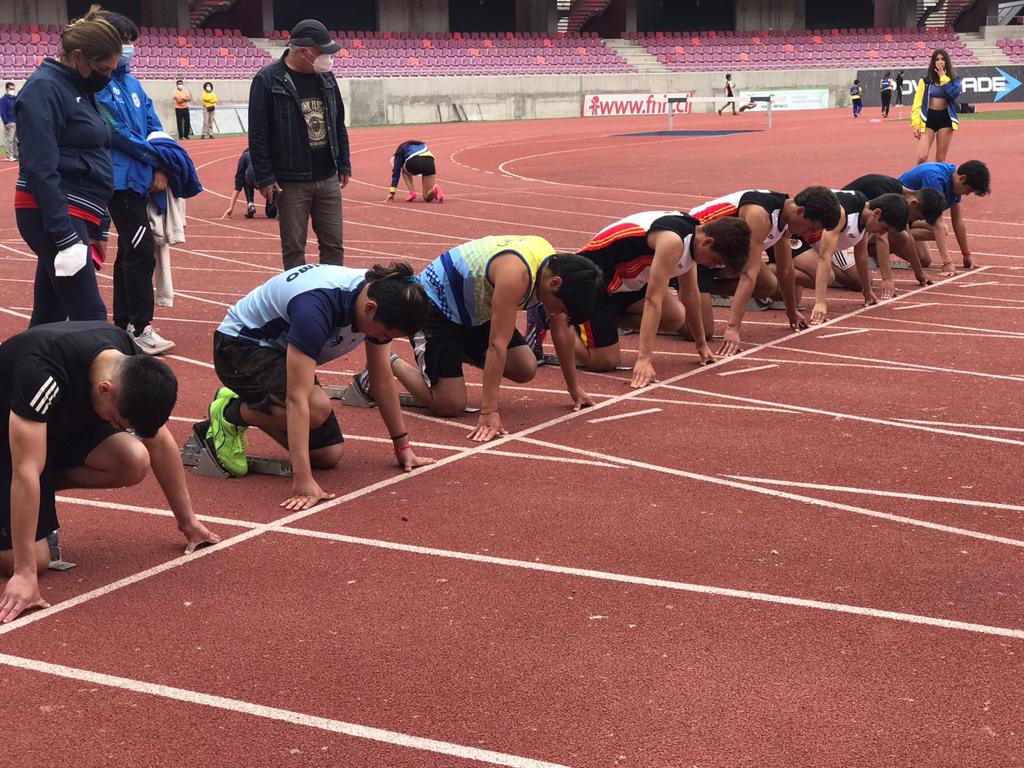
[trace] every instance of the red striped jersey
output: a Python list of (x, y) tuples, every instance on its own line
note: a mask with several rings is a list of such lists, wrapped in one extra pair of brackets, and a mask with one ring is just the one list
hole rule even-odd
[(780, 226), (779, 221), (784, 204), (789, 197), (786, 193), (774, 192), (766, 190), (743, 190), (708, 201), (690, 210), (689, 214), (704, 224), (725, 216), (738, 216), (741, 208), (746, 205), (755, 205), (763, 208), (768, 214), (771, 220), (771, 228), (763, 244), (765, 251), (781, 239), (786, 230), (786, 226)]
[(648, 245), (647, 238), (650, 233), (656, 231), (668, 231), (676, 233), (683, 241), (682, 255), (671, 271), (672, 277), (684, 274), (693, 267), (692, 248), (692, 238), (699, 221), (678, 211), (648, 211), (631, 215), (606, 227), (594, 236), (579, 252), (593, 261), (601, 268), (605, 279), (608, 293), (633, 292), (642, 290), (647, 284), (654, 255), (653, 249)]

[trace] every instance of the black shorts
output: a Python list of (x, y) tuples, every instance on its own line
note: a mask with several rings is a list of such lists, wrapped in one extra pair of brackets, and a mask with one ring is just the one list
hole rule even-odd
[[(465, 327), (452, 322), (437, 307), (432, 307), (423, 331), (426, 338), (424, 372), (433, 386), (442, 378), (463, 378), (463, 364), (468, 363), (479, 368), (483, 368), (490, 339), (491, 322), (472, 327)], [(508, 344), (507, 349), (512, 349), (525, 345), (525, 339), (517, 328)]]
[(938, 131), (945, 128), (952, 129), (952, 121), (951, 117), (946, 109), (936, 110), (928, 109), (927, 113), (926, 128), (934, 131)]
[[(287, 373), (286, 354), (276, 349), (270, 348), (216, 331), (214, 335), (214, 366), (218, 377), (224, 385), (236, 393), (251, 409), (269, 413), (272, 403), (283, 405), (287, 400)], [(344, 439), (333, 408), (327, 419), (320, 425), (310, 430), (309, 449), (322, 448), (342, 443)]]
[(619, 344), (619, 318), (627, 309), (638, 302), (642, 302), (646, 295), (646, 286), (639, 291), (619, 292), (605, 295), (592, 314), (590, 320), (576, 327), (585, 346), (590, 349), (610, 347)]
[(435, 158), (420, 155), (410, 158), (405, 164), (405, 170), (412, 175), (422, 175), (427, 176), (436, 174)]
[[(76, 430), (69, 435), (62, 435), (59, 443), (47, 444), (47, 460), (40, 478), (40, 495), (38, 520), (35, 537), (36, 541), (44, 539), (60, 527), (55, 505), (56, 483), (59, 471), (73, 467), (83, 466), (89, 453), (110, 436), (124, 431), (94, 416), (84, 428)], [(10, 501), (11, 497), (12, 465), (7, 436), (3, 434), (0, 438), (4, 444), (0, 452), (0, 550), (12, 550)]]

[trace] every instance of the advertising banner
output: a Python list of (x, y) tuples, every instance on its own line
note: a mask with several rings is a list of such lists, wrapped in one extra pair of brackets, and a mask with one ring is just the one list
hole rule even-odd
[[(763, 97), (774, 96), (772, 110), (794, 110), (827, 109), (829, 105), (829, 89), (825, 88), (815, 89), (785, 89), (763, 90), (741, 90), (737, 103), (745, 103), (744, 97)], [(758, 102), (755, 110), (762, 111), (767, 111), (767, 102)]]
[[(672, 93), (597, 94), (584, 94), (582, 104), (582, 113), (583, 117), (639, 115), (668, 115), (668, 98), (688, 98), (692, 96), (692, 92), (676, 92)], [(673, 114), (685, 114), (690, 112), (690, 103), (672, 104)]]
[[(955, 72), (962, 80), (962, 92), (959, 101), (974, 104), (1024, 101), (1024, 87), (1020, 86), (1024, 78), (1024, 66), (976, 66), (956, 67)], [(863, 101), (865, 106), (880, 106), (880, 80), (887, 70), (894, 79), (898, 69), (858, 70), (858, 77), (863, 88)], [(904, 83), (902, 88), (904, 105), (912, 105), (919, 82), (927, 72), (925, 68), (903, 70)]]

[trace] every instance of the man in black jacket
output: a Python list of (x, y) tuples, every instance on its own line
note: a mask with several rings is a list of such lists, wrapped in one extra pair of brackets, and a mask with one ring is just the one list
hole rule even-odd
[(285, 270), (304, 264), (307, 229), (310, 218), (318, 240), (321, 263), (341, 265), (343, 261), (341, 191), (348, 183), (351, 173), (348, 136), (344, 120), (344, 107), (335, 77), (331, 72), (333, 56), (341, 47), (317, 20), (305, 20), (298, 23), (291, 32), (289, 47), (280, 60), (263, 68), (252, 81), (249, 102), (249, 144), (256, 185), (266, 199), (278, 205), (283, 263)]

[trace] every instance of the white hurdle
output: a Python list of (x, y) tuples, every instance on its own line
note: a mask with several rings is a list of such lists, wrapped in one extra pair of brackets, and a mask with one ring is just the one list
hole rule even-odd
[(773, 96), (742, 97), (714, 96), (682, 96), (680, 97), (669, 97), (667, 101), (668, 107), (668, 131), (672, 132), (674, 114), (673, 105), (678, 104), (710, 103), (712, 104), (733, 102), (738, 103), (743, 99), (742, 103), (759, 102), (767, 104), (767, 126), (770, 131), (772, 127)]

